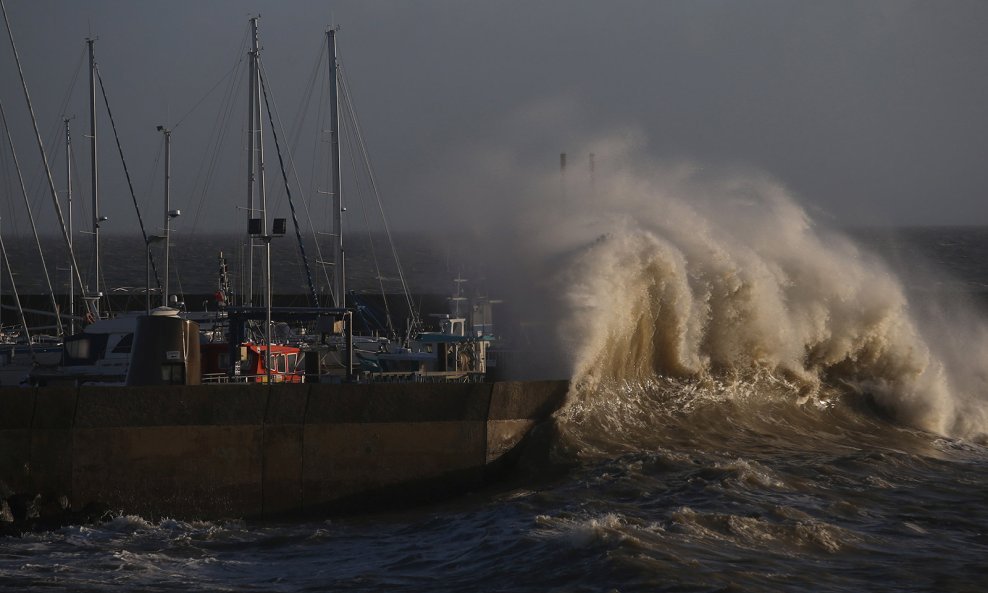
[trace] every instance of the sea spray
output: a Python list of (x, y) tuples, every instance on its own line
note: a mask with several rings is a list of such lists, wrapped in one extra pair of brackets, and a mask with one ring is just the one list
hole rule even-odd
[[(567, 148), (570, 155), (595, 153), (594, 176), (576, 167), (546, 170), (544, 137), (574, 137), (564, 118), (535, 108), (501, 124), (500, 131), (476, 146), (457, 146), (444, 158), (445, 168), (423, 176), (420, 193), (442, 181), (448, 196), (471, 196), (472, 200), (451, 200), (447, 212), (489, 247), (493, 286), (526, 321), (524, 335), (512, 342), (528, 350), (526, 377), (569, 376), (575, 381), (574, 400), (607, 381), (648, 381), (653, 377), (694, 378), (772, 374), (797, 386), (793, 402), (813, 401), (832, 388), (876, 404), (904, 424), (953, 436), (972, 438), (988, 433), (988, 374), (981, 369), (988, 360), (988, 324), (973, 308), (916, 297), (883, 259), (803, 208), (782, 184), (761, 172), (685, 161), (650, 161), (646, 137), (632, 129), (603, 134)], [(910, 277), (908, 286), (931, 285), (928, 278)]]
[[(909, 299), (901, 281), (880, 258), (842, 234), (819, 225), (779, 184), (760, 175), (729, 173), (717, 174), (687, 165), (598, 173), (593, 192), (569, 190), (562, 217), (554, 207), (526, 213), (530, 252), (544, 252), (557, 270), (543, 286), (555, 300), (560, 351), (567, 353), (577, 398), (607, 381), (644, 381), (657, 376), (685, 378), (770, 373), (797, 386), (794, 402), (818, 398), (825, 386), (866, 397), (905, 424), (951, 436), (977, 437), (988, 431), (985, 395), (988, 386), (978, 360), (940, 342), (923, 321), (925, 307)], [(972, 316), (955, 330), (980, 341), (966, 345), (967, 352), (985, 350), (985, 322)]]

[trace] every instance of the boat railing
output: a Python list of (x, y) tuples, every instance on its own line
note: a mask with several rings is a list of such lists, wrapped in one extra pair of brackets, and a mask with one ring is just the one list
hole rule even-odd
[[(361, 383), (481, 383), (485, 381), (485, 373), (479, 372), (460, 372), (391, 372), (363, 373), (356, 378), (356, 382)], [(201, 379), (201, 384), (243, 384), (266, 383), (266, 375), (239, 375), (231, 376), (224, 373), (205, 373)], [(307, 382), (304, 375), (297, 375), (295, 383), (303, 383)], [(273, 382), (289, 382), (280, 380), (280, 376), (272, 376)], [(326, 376), (323, 380), (330, 377)]]
[(249, 377), (237, 375), (231, 376), (225, 373), (203, 373), (201, 380), (201, 384), (247, 384)]
[(387, 372), (365, 373), (358, 378), (358, 382), (389, 383), (479, 383), (485, 381), (485, 373), (468, 371), (447, 372)]
[[(237, 375), (231, 376), (225, 373), (204, 373), (201, 378), (201, 384), (244, 384), (267, 383), (267, 375)], [(304, 383), (305, 379), (304, 375), (292, 375), (290, 380), (280, 374), (276, 375), (272, 374), (272, 383)]]

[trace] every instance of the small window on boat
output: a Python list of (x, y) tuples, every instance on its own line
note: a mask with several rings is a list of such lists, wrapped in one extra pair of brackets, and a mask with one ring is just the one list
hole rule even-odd
[(132, 348), (133, 338), (133, 333), (130, 333), (121, 338), (117, 344), (112, 351), (114, 353), (130, 353)]
[(90, 346), (90, 340), (83, 338), (70, 341), (67, 340), (64, 345), (66, 353), (71, 359), (85, 359), (89, 358)]
[(161, 376), (162, 380), (165, 384), (178, 385), (185, 384), (185, 366), (182, 364), (166, 364), (161, 366)]
[(67, 365), (80, 365), (93, 364), (98, 358), (102, 357), (106, 349), (108, 336), (105, 334), (80, 334), (82, 335), (73, 336), (66, 338), (63, 347), (64, 358), (63, 363)]

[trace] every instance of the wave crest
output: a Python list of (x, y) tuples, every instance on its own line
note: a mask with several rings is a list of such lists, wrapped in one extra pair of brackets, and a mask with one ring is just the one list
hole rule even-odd
[(699, 180), (687, 170), (658, 186), (619, 176), (602, 185), (608, 198), (585, 202), (580, 233), (594, 232), (593, 240), (571, 251), (557, 281), (565, 313), (559, 326), (564, 348), (572, 353), (572, 377), (585, 389), (604, 381), (644, 381), (657, 376), (684, 378), (767, 372), (798, 385), (799, 397), (815, 397), (824, 385), (870, 396), (903, 423), (943, 434), (968, 437), (988, 431), (988, 416), (983, 395), (988, 384), (975, 368), (981, 361), (964, 357), (988, 350), (982, 321), (953, 328), (981, 341), (953, 354), (925, 333), (916, 304), (909, 300), (901, 282), (878, 257), (862, 249), (844, 235), (821, 228), (777, 184), (763, 179)]

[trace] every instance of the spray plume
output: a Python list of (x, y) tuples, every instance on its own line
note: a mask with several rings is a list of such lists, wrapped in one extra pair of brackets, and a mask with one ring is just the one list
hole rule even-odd
[(616, 162), (630, 162), (641, 146), (633, 134), (614, 140), (596, 140), (590, 147), (599, 157), (593, 183), (567, 182), (567, 192), (560, 192), (558, 176), (514, 174), (511, 180), (525, 179), (529, 192), (504, 188), (506, 157), (486, 160), (501, 164), (490, 191), (522, 198), (508, 210), (486, 212), (482, 219), (515, 228), (510, 241), (500, 243), (513, 274), (523, 277), (524, 297), (555, 330), (551, 349), (560, 354), (578, 390), (590, 390), (606, 381), (647, 381), (656, 377), (774, 376), (796, 385), (803, 402), (831, 388), (868, 397), (908, 425), (952, 436), (975, 437), (988, 433), (988, 379), (979, 367), (988, 352), (988, 326), (973, 313), (953, 312), (951, 320), (927, 315), (933, 307), (910, 301), (901, 281), (882, 260), (841, 233), (818, 225), (778, 182), (751, 171), (710, 171), (691, 164), (614, 166)]

